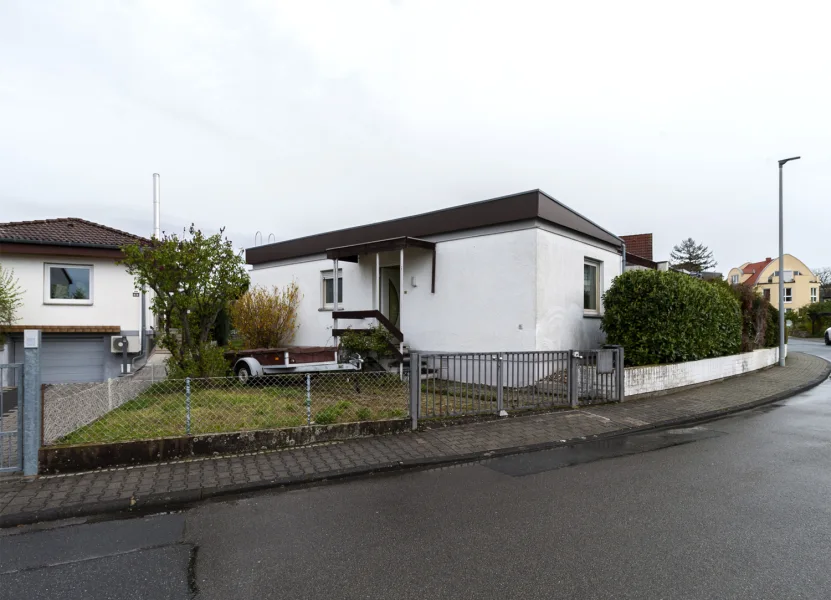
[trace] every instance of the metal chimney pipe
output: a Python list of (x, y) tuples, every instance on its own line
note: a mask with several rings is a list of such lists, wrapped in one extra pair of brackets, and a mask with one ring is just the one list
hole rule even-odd
[(154, 186), (153, 191), (154, 201), (153, 199), (154, 209), (153, 235), (156, 239), (160, 239), (160, 175), (154, 172), (153, 177)]

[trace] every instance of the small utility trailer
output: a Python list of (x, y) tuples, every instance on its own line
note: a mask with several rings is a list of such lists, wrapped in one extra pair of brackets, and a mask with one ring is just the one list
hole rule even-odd
[(234, 374), (240, 382), (245, 383), (259, 377), (278, 374), (293, 373), (348, 371), (360, 370), (361, 366), (360, 360), (352, 361), (345, 363), (339, 363), (337, 359), (337, 349), (333, 347), (288, 347), (284, 348), (273, 348), (255, 349), (227, 352), (225, 357), (232, 366)]

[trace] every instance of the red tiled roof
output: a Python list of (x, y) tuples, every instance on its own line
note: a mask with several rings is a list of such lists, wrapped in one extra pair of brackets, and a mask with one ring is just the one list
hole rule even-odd
[(752, 276), (743, 283), (749, 285), (755, 285), (759, 277), (766, 266), (772, 262), (772, 258), (767, 258), (763, 261), (748, 264), (748, 265), (741, 269), (743, 274), (749, 274)]
[(619, 237), (624, 240), (626, 244), (626, 252), (633, 254), (649, 260), (653, 260), (653, 234), (651, 233), (645, 234), (623, 235)]
[(68, 245), (87, 247), (118, 248), (126, 244), (149, 244), (149, 240), (139, 236), (78, 218), (60, 218), (46, 220), (0, 223), (0, 242), (15, 242)]

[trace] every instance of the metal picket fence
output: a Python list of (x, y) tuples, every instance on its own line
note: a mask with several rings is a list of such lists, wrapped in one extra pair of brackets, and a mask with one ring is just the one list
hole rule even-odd
[(410, 353), (411, 365), (419, 365), (420, 378), (411, 378), (411, 410), (416, 418), (437, 418), (499, 413), (509, 411), (575, 406), (623, 400), (623, 350), (620, 346), (586, 351), (555, 351), (480, 353)]
[(44, 399), (44, 445), (115, 442), (187, 435), (194, 435), (401, 418), (408, 416), (408, 383), (396, 374), (371, 372), (287, 374), (267, 376), (246, 384), (233, 377), (160, 380), (124, 378), (98, 384), (65, 384), (46, 391)]
[(22, 413), (20, 409), (23, 387), (23, 364), (0, 364), (0, 473), (20, 470), (21, 463), (23, 437), (22, 432)]

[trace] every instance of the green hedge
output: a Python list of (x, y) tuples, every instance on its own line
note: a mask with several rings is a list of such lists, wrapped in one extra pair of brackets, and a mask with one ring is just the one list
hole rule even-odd
[(778, 312), (775, 307), (752, 287), (744, 284), (732, 285), (723, 280), (712, 280), (708, 282), (712, 285), (721, 287), (732, 293), (739, 303), (741, 313), (742, 333), (741, 352), (748, 352), (761, 348), (778, 346)]
[(635, 366), (640, 365), (675, 363), (740, 353), (742, 342), (742, 320), (739, 303), (728, 287), (713, 285), (682, 273), (647, 270), (627, 271), (617, 278), (604, 296), (604, 312), (602, 324), (608, 343), (623, 345), (626, 364)]

